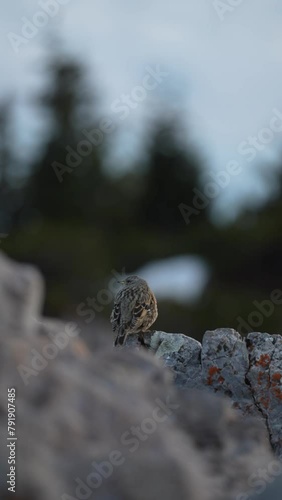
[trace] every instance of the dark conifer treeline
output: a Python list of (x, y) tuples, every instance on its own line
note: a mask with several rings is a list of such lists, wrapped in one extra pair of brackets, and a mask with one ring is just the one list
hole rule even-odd
[[(248, 322), (248, 315), (258, 307), (252, 302), (269, 299), (271, 291), (280, 287), (282, 244), (282, 195), (259, 211), (243, 214), (232, 226), (221, 228), (214, 226), (209, 217), (213, 199), (187, 226), (180, 212), (179, 204), (193, 205), (195, 189), (204, 190), (201, 174), (204, 170), (202, 157), (188, 144), (185, 148), (180, 140), (181, 118), (171, 121), (158, 115), (149, 128), (142, 153), (129, 173), (112, 177), (104, 166), (110, 142), (107, 138), (99, 145), (87, 149), (85, 130), (90, 131), (98, 127), (100, 117), (89, 113), (93, 108), (93, 101), (86, 91), (84, 70), (77, 62), (56, 58), (48, 67), (49, 88), (36, 102), (51, 123), (50, 129), (43, 141), (43, 146), (35, 162), (25, 166), (28, 174), (24, 182), (19, 182), (15, 173), (20, 167), (15, 161), (14, 142), (11, 138), (12, 104), (9, 100), (0, 107), (0, 233), (10, 235), (2, 240), (2, 248), (18, 260), (34, 263), (40, 267), (47, 281), (47, 294), (46, 313), (57, 315), (74, 314), (78, 303), (101, 287), (112, 269), (120, 270), (125, 267), (129, 273), (148, 261), (181, 254), (192, 254), (202, 256), (211, 267), (212, 277), (206, 292), (199, 302), (192, 305), (160, 304), (160, 318), (157, 326), (168, 331), (182, 331), (198, 337), (204, 329), (225, 326), (238, 327), (239, 316)], [(278, 304), (267, 318), (263, 312), (263, 325), (249, 325), (255, 330), (280, 331), (282, 310)], [(67, 163), (67, 154), (77, 152), (79, 143), (84, 150), (84, 157), (72, 156), (73, 164)], [(62, 182), (59, 181), (54, 162), (61, 167)], [(276, 181), (281, 184), (282, 175)]]

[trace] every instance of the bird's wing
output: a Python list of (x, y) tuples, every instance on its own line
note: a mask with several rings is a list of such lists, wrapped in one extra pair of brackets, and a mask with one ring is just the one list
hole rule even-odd
[(121, 295), (122, 294), (118, 293), (115, 300), (113, 309), (111, 314), (110, 319), (112, 326), (113, 332), (115, 332), (119, 328), (121, 320)]
[(136, 298), (136, 299), (132, 305), (131, 316), (128, 326), (129, 329), (137, 331), (142, 325), (145, 317), (146, 317), (148, 313), (151, 309), (152, 304), (151, 303), (151, 297), (149, 293), (143, 293), (140, 297)]

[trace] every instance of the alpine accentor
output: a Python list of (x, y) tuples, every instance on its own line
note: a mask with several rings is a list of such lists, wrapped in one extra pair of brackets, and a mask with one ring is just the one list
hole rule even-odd
[(113, 310), (111, 316), (111, 321), (113, 332), (117, 334), (114, 345), (124, 345), (128, 334), (135, 333), (141, 334), (147, 331), (156, 320), (158, 315), (157, 302), (154, 294), (145, 280), (135, 275), (128, 277), (120, 282), (123, 286), (116, 296)]

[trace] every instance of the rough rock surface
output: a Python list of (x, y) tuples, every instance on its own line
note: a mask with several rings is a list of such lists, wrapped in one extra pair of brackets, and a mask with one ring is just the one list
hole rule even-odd
[[(82, 340), (83, 334), (77, 324), (67, 324), (40, 318), (40, 306), (43, 295), (42, 279), (34, 269), (16, 264), (0, 254), (0, 430), (1, 438), (0, 461), (0, 498), (6, 500), (14, 495), (7, 495), (7, 388), (16, 387), (17, 483), (16, 500), (78, 500), (82, 499), (109, 500), (178, 499), (189, 500), (231, 500), (251, 489), (250, 479), (257, 470), (268, 467), (274, 459), (264, 427), (259, 420), (250, 415), (260, 414), (260, 410), (248, 410), (249, 392), (239, 386), (239, 381), (243, 381), (239, 359), (243, 352), (240, 338), (235, 333), (226, 348), (235, 357), (230, 368), (215, 357), (209, 360), (212, 355), (208, 345), (204, 351), (199, 343), (182, 335), (159, 333), (147, 337), (151, 350), (157, 352), (157, 357), (143, 349), (121, 350), (105, 347), (92, 354)], [(218, 392), (233, 391), (247, 416), (243, 417), (231, 407), (230, 401), (207, 392), (182, 388), (203, 387), (208, 391), (216, 381)], [(164, 368), (163, 361), (174, 371), (180, 389), (174, 384), (172, 371)], [(236, 371), (240, 372), (238, 387), (231, 381)], [(205, 341), (206, 345), (215, 334), (208, 334)], [(220, 374), (209, 369), (214, 366), (221, 370)], [(129, 344), (135, 345), (135, 338), (131, 336)], [(206, 372), (203, 378), (202, 358)], [(219, 345), (216, 339), (210, 345)]]
[[(266, 333), (250, 333), (245, 341), (234, 329), (223, 328), (212, 331), (207, 331), (203, 338), (202, 345), (197, 341), (182, 334), (170, 334), (156, 331), (146, 333), (145, 340), (148, 349), (164, 362), (166, 366), (173, 370), (176, 385), (185, 388), (195, 388), (207, 390), (226, 396), (232, 400), (232, 406), (237, 409), (244, 415), (251, 415), (262, 421), (269, 435), (271, 444), (277, 455), (282, 456), (282, 337), (278, 335), (270, 335)], [(127, 345), (141, 349), (137, 336), (128, 336)]]
[(256, 405), (264, 417), (270, 436), (271, 442), (276, 452), (282, 456), (282, 337), (279, 335), (273, 335), (254, 333), (250, 333), (247, 339), (247, 343), (250, 362), (247, 375), (247, 379), (250, 384)]

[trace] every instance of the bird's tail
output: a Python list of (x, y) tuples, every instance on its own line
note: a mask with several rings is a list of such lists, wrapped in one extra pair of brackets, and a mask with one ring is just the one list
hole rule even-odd
[(124, 345), (127, 337), (127, 333), (125, 333), (124, 329), (120, 329), (118, 332), (117, 336), (114, 343), (114, 346), (120, 346)]

